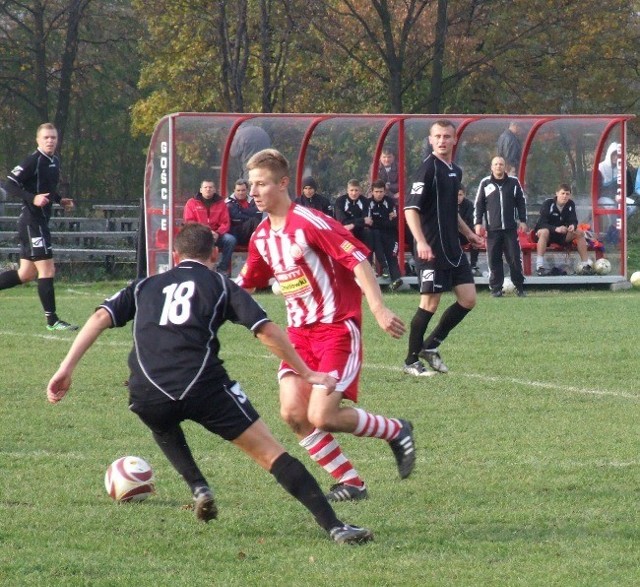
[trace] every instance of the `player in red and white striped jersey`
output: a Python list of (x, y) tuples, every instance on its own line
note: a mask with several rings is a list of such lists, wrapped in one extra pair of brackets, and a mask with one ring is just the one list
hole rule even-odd
[(335, 220), (321, 213), (292, 203), (288, 195), (289, 169), (287, 160), (275, 149), (267, 149), (255, 154), (247, 164), (252, 196), (259, 210), (269, 214), (253, 234), (249, 246), (247, 261), (238, 278), (238, 283), (248, 290), (267, 286), (269, 278), (275, 277), (286, 300), (289, 337), (294, 347), (312, 369), (332, 375), (337, 381), (335, 392), (309, 385), (286, 363), (281, 363), (279, 371), (281, 413), (313, 460), (318, 463), (337, 480), (327, 497), (334, 501), (362, 499), (368, 495), (364, 482), (342, 451), (332, 432), (347, 432), (359, 436), (376, 437), (388, 441), (395, 456), (401, 478), (408, 477), (415, 464), (415, 448), (411, 422), (369, 413), (362, 409), (340, 406), (343, 398), (357, 401), (359, 378), (362, 360), (361, 321), (361, 301), (363, 292), (380, 327), (394, 338), (400, 338), (406, 330), (403, 322), (386, 306), (367, 256), (369, 251)]

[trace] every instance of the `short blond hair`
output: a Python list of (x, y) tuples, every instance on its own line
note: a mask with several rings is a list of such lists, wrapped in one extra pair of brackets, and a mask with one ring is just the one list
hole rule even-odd
[(284, 176), (289, 177), (289, 162), (277, 149), (267, 148), (255, 153), (248, 161), (246, 165), (247, 172), (253, 169), (266, 169), (270, 171), (273, 177), (276, 182), (280, 181)]
[(39, 125), (37, 129), (36, 136), (37, 138), (42, 130), (55, 130), (57, 133), (57, 129), (54, 124), (50, 123), (51, 122), (47, 122)]

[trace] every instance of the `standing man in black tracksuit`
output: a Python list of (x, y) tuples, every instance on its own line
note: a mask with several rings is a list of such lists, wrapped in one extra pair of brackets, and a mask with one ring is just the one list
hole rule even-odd
[(518, 179), (507, 174), (505, 170), (506, 163), (504, 158), (497, 156), (491, 160), (491, 175), (482, 179), (479, 185), (475, 203), (474, 221), (476, 235), (482, 235), (486, 229), (487, 239), (487, 251), (490, 274), (489, 282), (492, 297), (501, 297), (504, 279), (503, 262), (503, 253), (510, 268), (511, 279), (515, 286), (518, 297), (525, 297), (522, 257), (517, 231), (527, 231), (526, 202), (522, 188)]
[(11, 198), (21, 201), (22, 207), (18, 222), (18, 234), (20, 242), (20, 264), (18, 269), (5, 271), (0, 274), (0, 290), (8, 289), (37, 279), (37, 289), (47, 322), (47, 329), (52, 331), (65, 330), (73, 331), (79, 328), (57, 317), (54, 284), (55, 268), (49, 223), (54, 202), (69, 210), (73, 209), (75, 203), (69, 198), (62, 198), (58, 192), (58, 185), (60, 174), (60, 162), (56, 152), (58, 141), (58, 131), (51, 122), (39, 125), (36, 136), (37, 148), (9, 173), (5, 188)]
[(403, 284), (398, 259), (399, 246), (398, 241), (398, 216), (393, 196), (386, 195), (386, 185), (384, 180), (378, 179), (371, 184), (372, 196), (369, 202), (370, 215), (372, 219), (372, 226), (370, 230), (374, 253), (378, 262), (382, 266), (383, 274), (390, 278), (389, 290), (395, 291)]
[(369, 204), (369, 199), (364, 196), (359, 181), (355, 179), (350, 179), (347, 184), (347, 193), (340, 196), (336, 199), (334, 206), (334, 213), (337, 220), (359, 240), (371, 250), (373, 250), (372, 238), (370, 233), (370, 229), (373, 223), (370, 213)]

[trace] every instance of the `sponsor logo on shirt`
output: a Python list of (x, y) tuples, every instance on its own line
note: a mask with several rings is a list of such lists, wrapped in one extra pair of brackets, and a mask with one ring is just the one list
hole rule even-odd
[(31, 243), (33, 248), (44, 248), (44, 241), (43, 237), (35, 237), (31, 239)]
[(14, 176), (18, 177), (23, 170), (24, 169), (20, 166), (16, 166), (11, 172)]
[(348, 241), (343, 241), (340, 246), (340, 248), (344, 250), (347, 253), (351, 253), (355, 248), (353, 244)]
[(424, 182), (415, 182), (412, 184), (411, 193), (413, 195), (417, 195), (421, 194), (424, 188)]
[(275, 276), (278, 283), (279, 283), (282, 295), (286, 298), (299, 298), (308, 295), (312, 292), (312, 287), (308, 278), (300, 267), (296, 267), (286, 271), (278, 272)]

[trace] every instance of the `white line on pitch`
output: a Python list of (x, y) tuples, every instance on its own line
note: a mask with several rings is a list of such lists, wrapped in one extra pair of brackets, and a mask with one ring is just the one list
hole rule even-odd
[[(640, 400), (640, 396), (629, 392), (592, 389), (570, 386), (560, 385), (548, 382), (523, 380), (506, 377), (501, 377), (470, 373), (454, 372), (447, 375), (442, 375), (447, 377), (458, 376), (479, 380), (490, 383), (510, 384), (528, 387), (553, 390), (561, 392), (606, 397), (617, 397), (634, 400)], [(0, 330), (0, 335), (13, 336), (29, 336), (49, 340), (72, 341), (68, 337), (40, 334), (27, 334), (19, 332), (5, 331)], [(222, 350), (222, 358), (232, 356), (241, 356), (245, 358), (264, 359), (276, 359), (272, 355), (257, 353), (248, 353), (241, 351), (234, 352)], [(365, 363), (362, 367), (366, 370), (373, 370), (393, 372), (401, 372), (400, 367), (370, 363)], [(116, 347), (130, 347), (132, 342), (118, 341), (110, 341), (103, 339), (100, 344)]]

